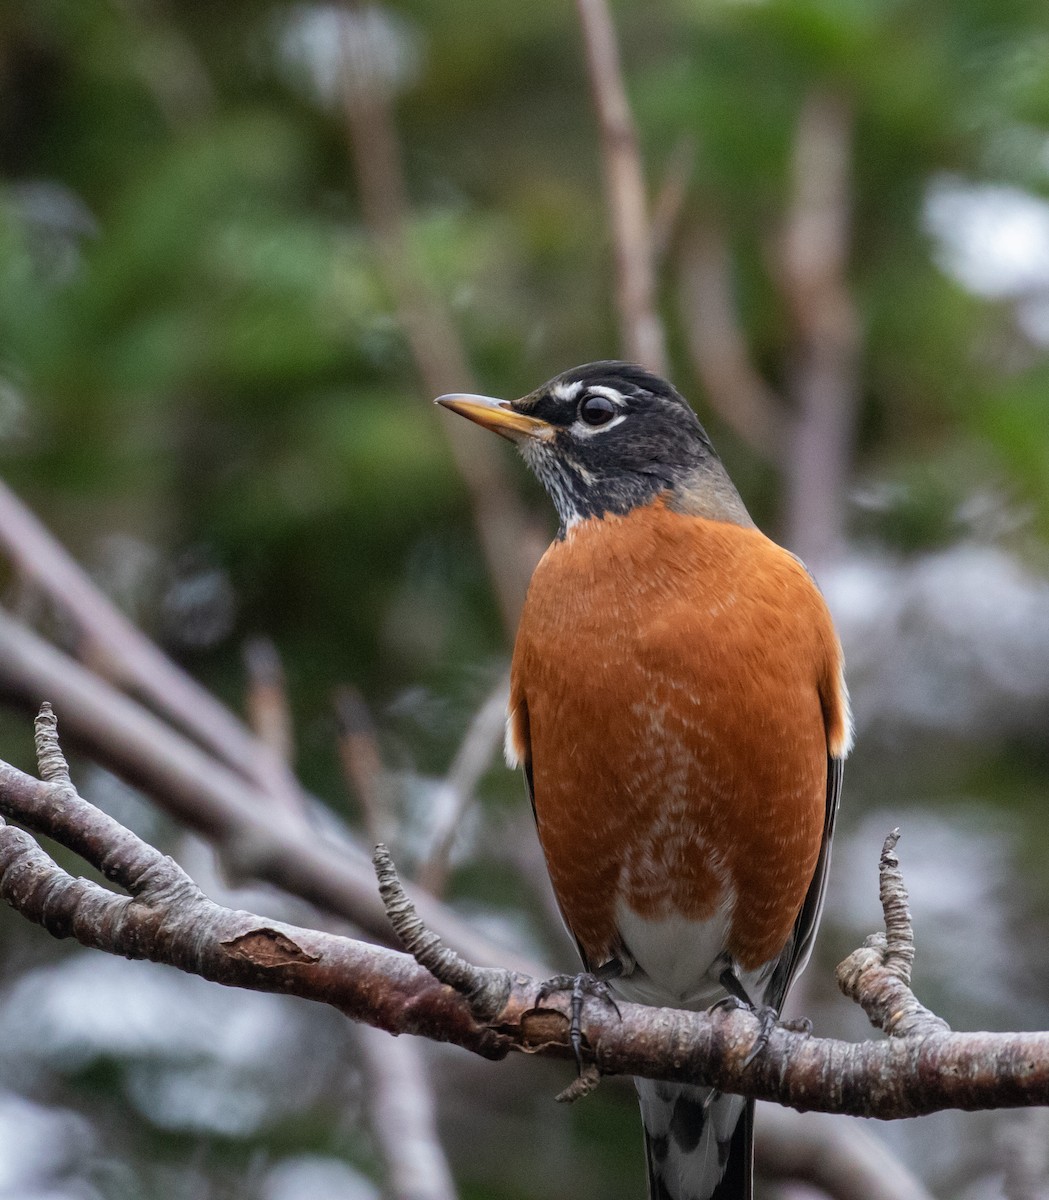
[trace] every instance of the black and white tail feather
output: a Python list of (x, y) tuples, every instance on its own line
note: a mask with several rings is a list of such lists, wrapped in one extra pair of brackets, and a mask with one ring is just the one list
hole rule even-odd
[(715, 1093), (713, 1089), (637, 1078), (636, 1083), (644, 1129), (650, 1200), (737, 1200), (751, 1195), (753, 1118), (753, 1102), (734, 1095)]

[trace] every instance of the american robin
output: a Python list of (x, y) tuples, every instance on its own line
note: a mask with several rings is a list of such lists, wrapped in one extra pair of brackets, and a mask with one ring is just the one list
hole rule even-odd
[[(561, 527), (531, 580), (513, 655), (507, 734), (507, 761), (523, 767), (554, 891), (586, 969), (626, 1001), (699, 1010), (732, 998), (766, 1014), (778, 1014), (790, 985), (807, 962), (823, 904), (832, 835), (852, 729), (840, 645), (821, 594), (800, 561), (758, 531), (695, 414), (674, 387), (635, 364), (604, 360), (567, 371), (512, 403), (473, 395), (442, 395), (438, 403), (514, 441), (554, 502)], [(751, 1195), (753, 1102), (698, 1087), (637, 1079), (652, 1200), (738, 1200)]]

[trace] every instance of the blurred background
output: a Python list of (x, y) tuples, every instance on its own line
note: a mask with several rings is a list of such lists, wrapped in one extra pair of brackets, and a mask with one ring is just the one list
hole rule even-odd
[[(823, 934), (800, 1003), (824, 1036), (868, 1037), (865, 1018), (835, 992), (832, 966), (880, 923), (875, 872), (882, 838), (896, 824), (918, 933), (917, 994), (958, 1029), (1033, 1029), (1049, 1022), (1049, 12), (1033, 0), (634, 0), (613, 5), (648, 200), (648, 294), (625, 296), (600, 125), (579, 7), (550, 0), (396, 0), (374, 7), (203, 0), (5, 0), (0, 5), (0, 475), (123, 613), (282, 752), (336, 821), (390, 836), (403, 868), (421, 873), (492, 937), (563, 970), (574, 957), (553, 916), (521, 781), (499, 763), (501, 690), (524, 580), (555, 525), (548, 502), (509, 449), (434, 410), (431, 396), (452, 388), (518, 396), (565, 367), (600, 357), (639, 356), (666, 371), (694, 404), (758, 522), (813, 566), (843, 632), (857, 724)], [(385, 1184), (367, 1070), (385, 1057), (336, 1015), (292, 1000), (240, 992), (56, 942), (6, 909), (0, 915), (0, 1198), (372, 1198)], [(457, 1195), (498, 1200), (640, 1196), (644, 1162), (631, 1087), (614, 1081), (569, 1110), (551, 1103), (571, 1071), (549, 1061), (488, 1064), (443, 1047), (422, 1054)], [(1023, 1196), (1047, 1195), (1042, 1115), (993, 1113), (864, 1126), (941, 1198), (1020, 1196), (1016, 1163), (1033, 1161)], [(207, 844), (114, 775), (80, 757), (73, 764), (84, 794), (177, 857), (216, 899), (309, 921), (303, 905), (216, 868)], [(55, 588), (17, 550), (10, 510), (0, 506), (5, 616), (107, 676)], [(26, 686), (0, 669), (0, 757), (32, 767)], [(778, 1180), (763, 1195), (817, 1196)]]

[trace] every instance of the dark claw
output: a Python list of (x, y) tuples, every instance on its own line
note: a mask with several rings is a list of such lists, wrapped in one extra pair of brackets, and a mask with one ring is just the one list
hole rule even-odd
[(766, 1005), (757, 1006), (753, 1003), (731, 965), (724, 969), (719, 977), (719, 981), (728, 994), (712, 1006), (711, 1011), (718, 1008), (737, 1009), (741, 1008), (750, 1012), (758, 1019), (760, 1026), (757, 1036), (743, 1063), (744, 1070), (760, 1055), (767, 1045), (772, 1032), (778, 1023), (779, 1015), (778, 1010)]
[(766, 1005), (752, 1010), (753, 1014), (760, 1023), (758, 1034), (742, 1065), (744, 1070), (762, 1053), (767, 1045), (772, 1032), (777, 1026), (779, 1013), (773, 1008)]
[(546, 981), (539, 987), (538, 1000), (542, 1001), (555, 992), (571, 991), (570, 1022), (570, 1041), (576, 1061), (578, 1073), (582, 1075), (584, 1068), (581, 1050), (582, 1046), (582, 1018), (584, 1002), (587, 995), (601, 1000), (610, 1005), (621, 1019), (621, 1014), (615, 999), (607, 983), (592, 973), (582, 973), (575, 975), (557, 975)]
[(780, 1022), (782, 1028), (788, 1031), (801, 1034), (805, 1036), (811, 1036), (813, 1029), (813, 1023), (808, 1017), (799, 1017)]
[(713, 1003), (708, 1010), (709, 1012), (722, 1011), (737, 1011), (741, 1010), (749, 1012), (754, 1012), (754, 1008), (752, 1004), (734, 995), (727, 995)]

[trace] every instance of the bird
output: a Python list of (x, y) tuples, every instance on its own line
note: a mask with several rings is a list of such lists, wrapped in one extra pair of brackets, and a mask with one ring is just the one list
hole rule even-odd
[[(553, 890), (584, 967), (574, 994), (581, 1007), (582, 984), (615, 999), (700, 1011), (722, 1004), (744, 1005), (773, 1024), (792, 984), (808, 960), (822, 911), (845, 758), (852, 744), (852, 723), (840, 641), (821, 593), (801, 561), (759, 531), (694, 411), (672, 384), (636, 364), (609, 360), (575, 366), (515, 401), (458, 393), (440, 396), (436, 403), (514, 442), (554, 503), (560, 527), (531, 578), (514, 646), (506, 734), (507, 763), (522, 767)], [(637, 1078), (651, 1200), (747, 1200), (752, 1194), (754, 1101), (699, 1086)]]

